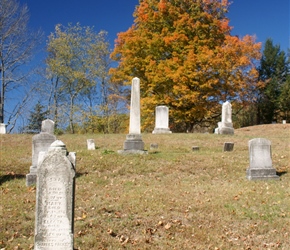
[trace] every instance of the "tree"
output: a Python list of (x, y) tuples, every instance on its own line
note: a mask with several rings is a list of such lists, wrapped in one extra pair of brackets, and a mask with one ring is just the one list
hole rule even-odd
[(272, 39), (267, 39), (264, 48), (263, 53), (260, 64), (259, 71), (259, 79), (264, 82), (264, 87), (260, 90), (259, 94), (258, 103), (258, 119), (259, 123), (270, 123), (277, 118), (279, 112), (280, 104), (280, 96), (282, 89), (282, 87), (286, 80), (288, 70), (286, 56), (285, 52), (280, 50), (280, 45), (274, 45)]
[(35, 106), (33, 111), (30, 112), (30, 116), (28, 120), (29, 124), (26, 126), (25, 131), (27, 132), (31, 132), (36, 133), (41, 131), (41, 127), (42, 121), (46, 119), (49, 112), (47, 111), (49, 110), (44, 110), (43, 111), (44, 107), (39, 101)]
[(7, 97), (7, 93), (15, 90), (25, 83), (26, 76), (24, 70), (20, 70), (28, 61), (32, 55), (36, 46), (40, 43), (42, 35), (41, 31), (35, 32), (31, 32), (28, 28), (29, 15), (27, 5), (20, 6), (18, 2), (14, 0), (0, 0), (0, 72), (1, 76), (0, 79), (1, 83), (0, 96), (0, 123), (4, 123), (6, 119), (9, 126), (11, 121), (10, 119), (19, 116), (19, 107), (24, 106), (18, 102), (14, 110), (16, 113), (10, 114), (8, 121), (5, 117)]
[(68, 99), (69, 107), (69, 125), (71, 133), (74, 133), (74, 116), (77, 109), (76, 102), (78, 97), (82, 94), (88, 93), (88, 90), (93, 88), (96, 84), (98, 77), (103, 77), (103, 69), (101, 59), (102, 53), (106, 53), (108, 46), (105, 40), (106, 33), (102, 31), (98, 34), (95, 33), (91, 27), (82, 27), (79, 23), (74, 26), (70, 24), (66, 27), (60, 25), (56, 25), (54, 33), (49, 36), (48, 47), (48, 57), (46, 61), (50, 77), (52, 80), (52, 93), (55, 109), (58, 109), (60, 105), (60, 96)]
[(227, 0), (220, 1), (216, 0), (142, 0), (134, 13), (135, 18), (134, 25), (125, 32), (119, 33), (112, 56), (113, 59), (119, 62), (118, 66), (111, 70), (113, 80), (117, 83), (124, 81), (128, 85), (132, 77), (138, 76), (141, 80), (142, 113), (145, 119), (144, 127), (152, 126), (154, 119), (153, 113), (156, 105), (164, 104), (170, 107), (170, 115), (174, 123), (175, 128), (179, 130), (191, 130), (195, 124), (208, 122), (212, 122), (221, 113), (220, 102), (228, 100), (240, 103), (250, 100), (250, 95), (257, 86), (257, 71), (254, 66), (255, 60), (260, 58), (260, 44), (256, 44), (253, 37), (247, 36), (241, 39), (230, 34), (231, 28), (226, 17), (229, 5)]

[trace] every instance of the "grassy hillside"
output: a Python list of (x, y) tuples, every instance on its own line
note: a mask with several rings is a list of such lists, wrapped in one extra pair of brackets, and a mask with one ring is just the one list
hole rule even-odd
[[(149, 151), (148, 155), (119, 155), (116, 151), (122, 149), (126, 135), (65, 135), (57, 137), (67, 145), (68, 151), (77, 153), (76, 201), (75, 208), (75, 248), (80, 249), (229, 249), (290, 249), (290, 229), (290, 125), (275, 124), (243, 128), (235, 131), (235, 135), (231, 136), (208, 134), (179, 134), (161, 135), (143, 134), (143, 141)], [(25, 178), (31, 164), (31, 135), (0, 135), (0, 189), (1, 193), (0, 212), (0, 249), (33, 249), (34, 233), (35, 187), (25, 187)], [(280, 176), (280, 181), (247, 181), (246, 170), (249, 163), (248, 140), (259, 137), (266, 138), (272, 142), (272, 152), (273, 164)], [(222, 152), (224, 142), (235, 142), (234, 152)], [(86, 139), (95, 139), (97, 149), (93, 151), (86, 150)], [(157, 151), (150, 151), (149, 147), (151, 143), (158, 143), (159, 147)], [(191, 151), (192, 146), (199, 146), (201, 151), (195, 152)]]

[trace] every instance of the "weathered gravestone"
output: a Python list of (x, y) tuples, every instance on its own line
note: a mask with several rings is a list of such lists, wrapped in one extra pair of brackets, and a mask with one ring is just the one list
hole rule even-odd
[(68, 153), (63, 142), (58, 140), (52, 143), (47, 153), (41, 152), (39, 161), (37, 178), (36, 201), (35, 235), (35, 243), (34, 250), (73, 250), (74, 209), (75, 171), (75, 153)]
[(234, 143), (232, 142), (225, 142), (224, 144), (223, 151), (226, 151), (224, 152), (229, 151), (233, 151), (234, 145)]
[(32, 142), (32, 165), (30, 168), (30, 173), (26, 175), (26, 185), (29, 186), (36, 184), (37, 172), (37, 168), (39, 152), (46, 152), (52, 143), (56, 140), (56, 136), (52, 133), (54, 133), (54, 122), (51, 120), (47, 119), (42, 122), (41, 131), (41, 133), (34, 136), (33, 135)]
[(145, 154), (148, 152), (144, 150), (144, 142), (142, 141), (140, 119), (140, 79), (136, 77), (132, 80), (131, 96), (130, 111), (129, 135), (127, 133), (126, 139), (123, 146), (123, 150), (119, 150), (118, 153), (123, 154)]
[(87, 139), (87, 149), (90, 150), (95, 150), (95, 143), (94, 139)]
[(266, 179), (279, 179), (279, 176), (276, 175), (276, 171), (273, 167), (272, 165), (271, 148), (271, 143), (269, 140), (262, 138), (256, 138), (254, 139), (253, 139), (248, 142), (249, 150), (249, 157), (250, 163), (246, 173), (249, 180)]
[(151, 133), (155, 134), (172, 133), (169, 128), (169, 110), (167, 106), (157, 106), (155, 109), (155, 127), (153, 132)]
[(0, 134), (6, 134), (6, 124), (2, 123), (0, 123)]
[(231, 104), (227, 101), (222, 105), (222, 121), (218, 123), (218, 128), (215, 129), (215, 133), (218, 134), (234, 134), (234, 131), (232, 121), (232, 108)]

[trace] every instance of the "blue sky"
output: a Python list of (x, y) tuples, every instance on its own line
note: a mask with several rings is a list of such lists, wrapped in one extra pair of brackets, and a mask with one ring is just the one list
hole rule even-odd
[[(103, 30), (107, 31), (110, 44), (112, 48), (118, 32), (126, 31), (134, 22), (133, 13), (140, 0), (18, 0), (21, 4), (26, 3), (30, 11), (30, 19), (29, 26), (36, 30), (40, 28), (44, 31), (46, 41), (50, 33), (54, 31), (55, 24), (62, 24), (66, 26), (69, 23), (75, 24), (78, 22), (83, 26), (94, 26), (96, 32)], [(237, 35), (241, 37), (248, 34), (257, 36), (257, 42), (265, 42), (267, 38), (272, 38), (275, 44), (280, 44), (282, 50), (286, 51), (290, 46), (290, 22), (289, 18), (290, 14), (290, 7), (289, 0), (232, 0), (233, 2), (229, 10), (228, 16), (230, 20), (230, 25), (233, 26), (232, 35)], [(39, 63), (44, 60), (45, 54), (41, 53), (35, 58), (34, 63)], [(15, 97), (18, 93), (13, 91), (11, 98), (15, 101)], [(45, 41), (43, 46), (43, 52), (45, 50)], [(10, 103), (7, 107), (13, 103)]]
[[(26, 3), (30, 10), (30, 24), (32, 28), (41, 28), (45, 33), (46, 37), (53, 31), (56, 24), (60, 23), (64, 25), (79, 22), (83, 26), (94, 26), (96, 31), (105, 30), (108, 32), (110, 42), (113, 48), (114, 40), (118, 32), (127, 30), (133, 23), (133, 14), (135, 7), (140, 2), (137, 0), (52, 0), (47, 1), (41, 0), (21, 0), (20, 3)], [(230, 20), (230, 25), (234, 27), (232, 34), (242, 36), (248, 34), (257, 36), (257, 41), (264, 42), (267, 38), (271, 37), (275, 44), (280, 44), (281, 48), (286, 51), (289, 46), (290, 22), (289, 18), (290, 14), (290, 7), (289, 0), (233, 0), (228, 16)]]

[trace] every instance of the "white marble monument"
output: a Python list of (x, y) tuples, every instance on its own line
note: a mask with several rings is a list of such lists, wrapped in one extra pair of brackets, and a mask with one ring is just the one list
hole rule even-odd
[(163, 105), (161, 106), (157, 106), (155, 109), (155, 127), (152, 133), (155, 134), (162, 134), (167, 133), (165, 134), (172, 133), (169, 128), (169, 110), (167, 106), (163, 106)]
[(234, 130), (232, 120), (232, 106), (227, 100), (222, 106), (222, 121), (218, 123), (218, 128), (215, 129), (215, 133), (218, 134), (234, 134)]
[(125, 154), (137, 153), (142, 154), (146, 153), (148, 152), (144, 150), (144, 142), (142, 141), (141, 130), (141, 126), (140, 105), (140, 79), (136, 77), (132, 80), (131, 96), (130, 111), (129, 135), (127, 133), (126, 139), (123, 146), (123, 150), (119, 150), (118, 153)]

